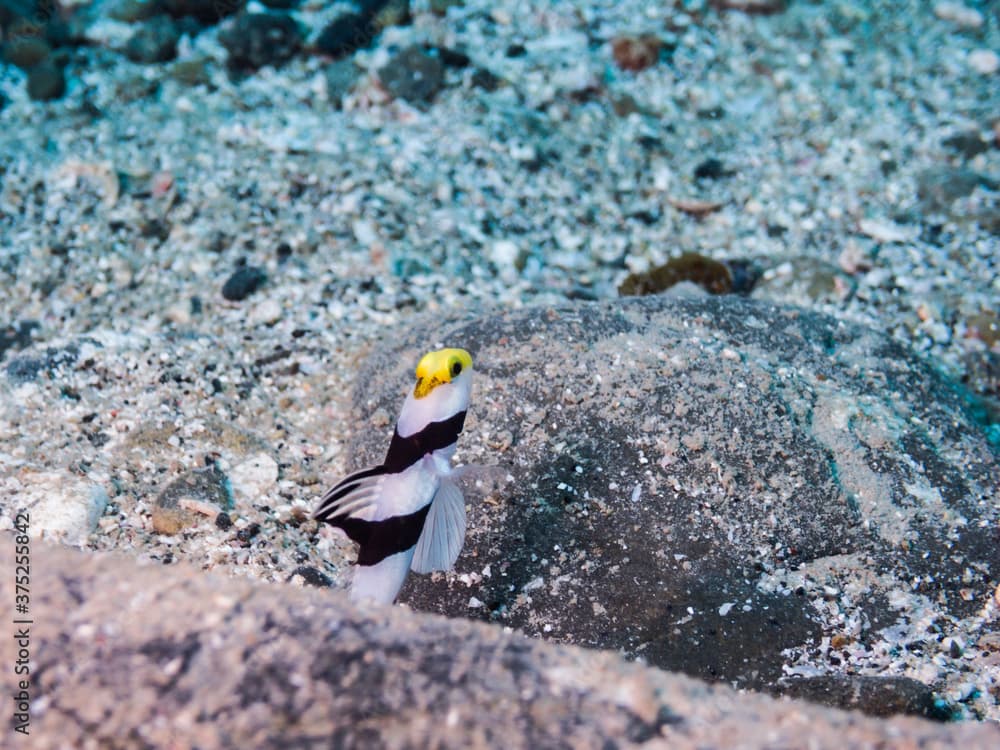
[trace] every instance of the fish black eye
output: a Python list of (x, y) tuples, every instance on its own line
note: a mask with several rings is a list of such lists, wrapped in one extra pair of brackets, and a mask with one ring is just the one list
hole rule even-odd
[(454, 361), (451, 365), (450, 371), (452, 377), (456, 377), (461, 373), (462, 369), (462, 364), (458, 361)]

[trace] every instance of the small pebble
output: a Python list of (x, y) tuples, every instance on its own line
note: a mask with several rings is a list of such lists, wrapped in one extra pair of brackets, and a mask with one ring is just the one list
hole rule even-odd
[(243, 0), (158, 0), (164, 10), (175, 18), (191, 17), (204, 24), (217, 24), (222, 18), (239, 12), (244, 6)]
[(981, 312), (969, 317), (966, 324), (969, 337), (981, 339), (988, 347), (997, 347), (1000, 343), (1000, 319), (997, 312)]
[(160, 15), (150, 19), (135, 31), (126, 44), (124, 51), (125, 55), (134, 62), (143, 63), (159, 63), (173, 60), (177, 54), (177, 44), (180, 37), (180, 33), (177, 23), (167, 15)]
[(949, 21), (963, 28), (975, 29), (981, 27), (983, 23), (983, 17), (980, 12), (961, 3), (948, 1), (949, 2), (939, 2), (934, 7), (934, 12), (937, 17), (943, 20)]
[(612, 94), (611, 103), (612, 109), (616, 116), (622, 118), (627, 117), (632, 114), (641, 112), (641, 108), (635, 98), (629, 94), (625, 93)]
[(254, 502), (266, 499), (267, 495), (274, 487), (278, 479), (279, 469), (277, 462), (269, 454), (261, 452), (253, 455), (232, 468), (229, 472), (232, 488), (235, 496), (242, 501)]
[(267, 274), (263, 269), (255, 266), (243, 266), (236, 270), (223, 285), (222, 294), (225, 299), (232, 301), (241, 301), (259, 289), (267, 279)]
[(354, 13), (348, 13), (338, 17), (321, 31), (315, 42), (316, 51), (338, 58), (342, 57), (369, 46), (377, 33), (370, 18)]
[(304, 584), (321, 588), (329, 588), (332, 584), (332, 580), (316, 568), (309, 566), (300, 566), (294, 570), (287, 580), (291, 581), (299, 577)]
[(43, 62), (29, 70), (27, 81), (27, 91), (30, 98), (36, 101), (48, 101), (62, 97), (66, 89), (66, 80), (62, 68), (50, 62)]
[(985, 49), (978, 49), (969, 53), (967, 60), (969, 65), (973, 70), (982, 75), (995, 75), (1000, 68), (1000, 56), (991, 50)]
[(986, 182), (983, 177), (974, 171), (966, 168), (943, 165), (925, 169), (917, 175), (917, 195), (923, 211), (927, 213), (933, 213), (947, 210), (956, 199), (969, 195), (978, 186)]
[(214, 465), (206, 468), (191, 470), (175, 479), (157, 496), (152, 512), (152, 525), (155, 532), (160, 534), (175, 535), (184, 529), (199, 523), (207, 508), (212, 507), (219, 509), (232, 505), (232, 494), (228, 477)]
[(5, 326), (0, 326), (0, 357), (1, 359), (7, 350), (11, 350), (22, 349), (30, 345), (32, 341), (32, 335), (40, 326), (38, 322), (33, 320), (25, 320)]
[(978, 130), (966, 130), (954, 134), (942, 140), (943, 145), (959, 153), (966, 159), (971, 159), (989, 150), (990, 145), (988, 141), (984, 139)]
[(32, 536), (39, 536), (73, 546), (84, 546), (88, 537), (95, 529), (110, 499), (102, 486), (69, 473), (45, 472), (30, 472), (21, 476), (23, 484), (18, 499), (19, 506), (30, 510), (30, 532)]
[(444, 66), (454, 68), (463, 68), (468, 67), (471, 63), (471, 58), (466, 54), (459, 50), (444, 46), (438, 45), (424, 50), (438, 57)]
[(945, 649), (951, 658), (959, 658), (963, 655), (964, 651), (962, 644), (959, 639), (953, 638), (947, 638), (942, 645), (944, 651)]
[(334, 62), (326, 66), (323, 72), (325, 82), (327, 99), (335, 106), (339, 108), (343, 99), (351, 90), (360, 77), (360, 70), (352, 60), (345, 58)]
[(406, 25), (410, 20), (410, 0), (356, 0), (355, 4), (360, 8), (362, 15), (369, 16), (377, 33), (391, 26)]
[(517, 244), (513, 241), (504, 239), (493, 242), (490, 248), (490, 259), (495, 266), (500, 270), (507, 269), (516, 269), (521, 258), (521, 251)]
[(838, 266), (847, 273), (852, 274), (868, 271), (872, 268), (872, 258), (861, 246), (858, 242), (853, 239), (848, 239), (838, 258)]
[(126, 23), (134, 23), (145, 20), (157, 14), (161, 8), (160, 3), (147, 0), (113, 0), (110, 4), (105, 6), (105, 13), (112, 19)]
[(707, 179), (712, 180), (721, 178), (732, 174), (725, 169), (722, 162), (716, 158), (708, 158), (696, 167), (693, 174), (696, 179)]
[(880, 242), (907, 242), (916, 239), (919, 232), (914, 228), (901, 226), (889, 221), (874, 219), (861, 219), (858, 224), (861, 233)]
[(243, 13), (235, 19), (229, 27), (220, 32), (219, 40), (229, 54), (228, 64), (231, 68), (256, 70), (267, 65), (276, 67), (291, 59), (300, 49), (303, 39), (303, 33), (296, 21), (289, 15), (277, 13)]
[(186, 325), (190, 324), (192, 318), (191, 313), (191, 307), (189, 302), (185, 301), (178, 301), (167, 308), (164, 315), (167, 320), (177, 325)]
[(477, 68), (473, 73), (470, 79), (470, 83), (475, 87), (491, 92), (496, 91), (503, 83), (503, 79), (488, 70), (484, 68)]
[(207, 66), (207, 61), (204, 57), (178, 61), (169, 68), (167, 75), (177, 81), (187, 86), (206, 85), (210, 83), (211, 79)]
[(430, 102), (444, 83), (443, 64), (439, 57), (429, 55), (417, 46), (411, 46), (400, 52), (378, 71), (379, 78), (385, 87), (394, 97), (404, 99), (411, 102)]
[(273, 325), (281, 319), (283, 314), (283, 310), (280, 303), (276, 299), (268, 298), (256, 305), (248, 317), (250, 323), (256, 325)]
[(13, 38), (2, 47), (3, 59), (8, 62), (24, 70), (28, 70), (44, 61), (49, 55), (51, 51), (50, 45), (42, 38), (35, 35)]
[(612, 56), (617, 66), (622, 70), (634, 72), (640, 71), (650, 67), (658, 62), (663, 43), (657, 36), (650, 34), (639, 36), (621, 36), (612, 40)]
[(243, 546), (249, 546), (252, 541), (261, 531), (261, 525), (255, 521), (237, 532), (237, 540), (242, 543)]

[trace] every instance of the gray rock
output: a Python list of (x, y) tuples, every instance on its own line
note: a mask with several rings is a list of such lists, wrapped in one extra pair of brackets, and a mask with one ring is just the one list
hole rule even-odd
[[(32, 548), (31, 747), (38, 749), (120, 745), (125, 736), (154, 748), (181, 743), (203, 749), (318, 747), (367, 748), (615, 748), (800, 747), (855, 749), (886, 746), (983, 750), (1000, 744), (1000, 730), (990, 725), (948, 725), (905, 719), (876, 720), (787, 700), (745, 694), (622, 661), (617, 655), (542, 643), (492, 626), (413, 613), (400, 608), (357, 609), (342, 594), (207, 575), (189, 565), (139, 566), (124, 556), (96, 556), (36, 543)], [(14, 570), (13, 544), (0, 544), (0, 566)]]
[[(61, 347), (49, 347), (39, 350), (28, 349), (23, 353), (11, 358), (6, 367), (7, 377), (14, 383), (23, 383), (35, 380), (43, 373), (55, 378), (63, 367), (73, 366), (79, 358), (80, 350), (78, 343), (71, 343)], [(84, 343), (90, 343), (90, 339), (84, 339)]]
[(88, 536), (93, 532), (108, 503), (108, 496), (103, 486), (67, 472), (39, 472), (27, 471), (20, 475), (21, 489), (15, 501), (16, 508), (11, 506), (8, 511), (19, 509), (26, 510), (30, 517), (29, 529), (32, 536), (42, 537), (69, 545), (80, 546), (86, 544)]
[(504, 80), (489, 70), (484, 68), (476, 68), (470, 76), (470, 82), (472, 86), (491, 92), (498, 90), (504, 84)]
[(66, 91), (66, 81), (64, 72), (60, 66), (47, 60), (29, 69), (27, 79), (27, 94), (34, 101), (48, 101), (61, 98)]
[(191, 17), (204, 24), (216, 24), (225, 17), (241, 11), (246, 4), (244, 0), (160, 0), (163, 9), (172, 16), (176, 18)]
[(7, 351), (19, 350), (31, 344), (33, 336), (33, 332), (40, 328), (40, 324), (34, 320), (23, 320), (0, 329), (0, 359), (2, 359)]
[(156, 533), (172, 535), (201, 521), (214, 521), (219, 512), (233, 507), (233, 492), (228, 477), (214, 465), (206, 468), (189, 471), (169, 484), (158, 496), (152, 510), (152, 523)]
[(917, 176), (917, 193), (922, 209), (928, 213), (947, 212), (953, 202), (972, 193), (975, 188), (981, 185), (992, 189), (996, 189), (996, 183), (983, 175), (964, 167), (938, 166), (926, 169)]
[(348, 451), (353, 468), (380, 462), (389, 439), (384, 429), (366, 428), (377, 409), (395, 414), (419, 356), (435, 343), (468, 347), (477, 363), (477, 383), (459, 454), (462, 461), (499, 463), (514, 480), (486, 497), (470, 492), (469, 533), (455, 574), (444, 577), (410, 576), (400, 600), (420, 610), (493, 620), (538, 637), (625, 652), (667, 669), (769, 690), (794, 661), (834, 673), (822, 655), (810, 657), (825, 631), (852, 626), (863, 643), (877, 643), (889, 625), (919, 621), (928, 606), (942, 617), (971, 617), (994, 590), (1000, 557), (994, 534), (998, 509), (984, 500), (1000, 492), (997, 452), (965, 403), (965, 392), (885, 336), (811, 313), (729, 297), (690, 299), (646, 298), (526, 310), (471, 320), (421, 322), (377, 351), (363, 369), (380, 377), (365, 379), (354, 401), (363, 428)]
[(379, 32), (391, 26), (398, 26), (410, 23), (411, 17), (409, 0), (356, 0), (355, 4), (359, 9), (361, 15), (370, 18), (375, 29)]
[(177, 52), (177, 44), (180, 37), (180, 31), (176, 22), (170, 17), (166, 15), (160, 15), (150, 19), (136, 30), (125, 45), (124, 54), (132, 61), (142, 63), (156, 63), (165, 62), (175, 59)]
[(371, 17), (355, 13), (346, 13), (339, 16), (321, 30), (314, 43), (315, 49), (319, 52), (333, 57), (337, 59), (347, 56), (360, 49), (368, 47), (378, 33), (374, 26)]
[(168, 68), (167, 75), (183, 84), (190, 86), (207, 85), (211, 83), (211, 77), (207, 58), (195, 58), (178, 61)]
[(331, 63), (324, 68), (324, 75), (328, 100), (335, 106), (339, 108), (343, 99), (350, 91), (360, 76), (360, 71), (351, 59), (344, 58)]
[(105, 6), (107, 15), (115, 20), (127, 23), (136, 23), (153, 17), (163, 11), (163, 4), (158, 0), (113, 0)]
[(45, 39), (37, 35), (27, 35), (23, 36), (15, 36), (9, 41), (2, 45), (2, 56), (4, 61), (12, 64), (26, 71), (46, 60), (51, 52), (51, 47)]
[(241, 266), (225, 281), (221, 291), (224, 298), (231, 301), (241, 301), (259, 289), (267, 281), (267, 275), (265, 269), (255, 266)]
[(279, 13), (242, 13), (233, 20), (229, 26), (220, 31), (219, 40), (229, 53), (228, 65), (233, 68), (255, 70), (266, 65), (279, 66), (293, 57), (300, 49), (303, 39), (303, 31), (290, 15)]
[(942, 145), (958, 153), (966, 160), (972, 159), (979, 155), (988, 151), (990, 147), (990, 144), (977, 129), (956, 132), (943, 140)]
[(262, 502), (274, 488), (279, 476), (279, 467), (276, 461), (266, 452), (262, 451), (247, 456), (229, 470), (229, 474), (232, 487), (231, 493), (242, 502)]
[(438, 57), (430, 55), (418, 46), (411, 46), (400, 52), (378, 71), (379, 78), (388, 91), (395, 97), (404, 99), (411, 102), (430, 102), (444, 84), (444, 65)]

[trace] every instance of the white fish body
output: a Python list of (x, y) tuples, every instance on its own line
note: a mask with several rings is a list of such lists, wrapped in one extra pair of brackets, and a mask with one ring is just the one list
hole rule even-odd
[(410, 569), (420, 573), (450, 569), (462, 549), (466, 526), (464, 498), (453, 480), (451, 461), (457, 439), (462, 429), (471, 394), (472, 360), (468, 353), (460, 349), (446, 349), (425, 354), (417, 368), (417, 383), (405, 400), (385, 461), (381, 465), (351, 474), (325, 493), (313, 517), (343, 529), (360, 547), (351, 590), (351, 600), (393, 603)]

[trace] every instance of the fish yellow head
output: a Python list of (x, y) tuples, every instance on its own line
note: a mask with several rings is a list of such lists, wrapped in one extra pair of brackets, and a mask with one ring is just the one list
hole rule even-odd
[(414, 398), (419, 399), (424, 398), (439, 386), (451, 382), (464, 371), (471, 370), (473, 365), (471, 355), (463, 349), (455, 348), (448, 348), (427, 353), (421, 359), (416, 368), (416, 382), (413, 393)]

